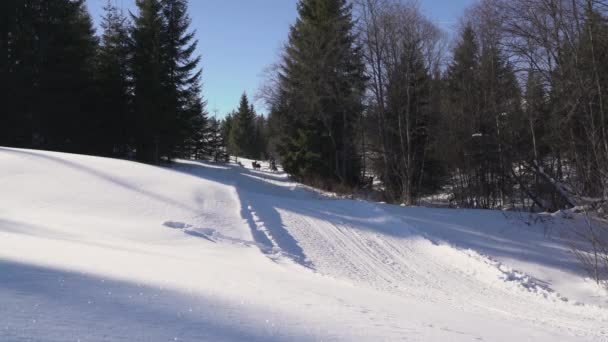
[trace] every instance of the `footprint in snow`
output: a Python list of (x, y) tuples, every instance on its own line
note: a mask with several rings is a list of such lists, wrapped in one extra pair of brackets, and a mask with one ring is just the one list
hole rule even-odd
[(163, 223), (163, 226), (170, 228), (177, 229), (185, 229), (190, 227), (190, 225), (188, 225), (182, 222), (166, 221), (168, 222)]
[(264, 246), (258, 244), (254, 242), (231, 237), (224, 235), (216, 230), (211, 228), (201, 228), (190, 225), (185, 223), (172, 221), (168, 221), (162, 224), (165, 227), (178, 230), (182, 230), (184, 233), (195, 237), (202, 238), (214, 243), (224, 243), (236, 245), (241, 245), (249, 247), (253, 246), (257, 246), (261, 248), (267, 248)]
[(211, 229), (193, 229), (192, 230), (193, 226), (180, 222), (168, 221), (164, 223), (163, 222), (163, 226), (174, 229), (181, 230), (186, 234), (196, 237), (205, 239), (211, 242), (216, 243), (213, 237), (215, 230)]

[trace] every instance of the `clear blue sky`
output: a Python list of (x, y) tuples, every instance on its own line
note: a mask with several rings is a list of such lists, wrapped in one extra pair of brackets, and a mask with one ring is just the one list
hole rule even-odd
[[(261, 73), (265, 67), (276, 61), (282, 44), (286, 41), (290, 25), (295, 21), (297, 0), (191, 0), (189, 12), (199, 41), (198, 53), (202, 56), (203, 78), (204, 85), (203, 94), (208, 103), (208, 110), (212, 115), (215, 108), (221, 117), (236, 107), (244, 90), (253, 98), (261, 81)], [(450, 29), (466, 8), (474, 0), (420, 0), (423, 12), (432, 20), (437, 22), (445, 29)], [(93, 18), (97, 24), (107, 0), (87, 0)], [(112, 0), (120, 6), (132, 10), (134, 0)], [(261, 104), (257, 104), (258, 109), (263, 109)]]

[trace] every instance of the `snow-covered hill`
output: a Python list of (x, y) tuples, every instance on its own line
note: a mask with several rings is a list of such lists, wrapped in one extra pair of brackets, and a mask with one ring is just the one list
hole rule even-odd
[(182, 161), (168, 169), (124, 161), (46, 152), (0, 148), (0, 341), (192, 341), (257, 340), (261, 341), (336, 340), (371, 341), (608, 341), (608, 305), (606, 294), (582, 277), (577, 264), (557, 231), (569, 223), (558, 219), (531, 223), (530, 217), (500, 212), (407, 208), (367, 202), (333, 199), (293, 182), (284, 175), (235, 166)]

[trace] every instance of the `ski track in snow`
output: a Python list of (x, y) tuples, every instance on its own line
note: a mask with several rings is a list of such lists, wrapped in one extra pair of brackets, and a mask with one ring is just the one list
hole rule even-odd
[[(37, 340), (45, 330), (31, 321), (33, 313), (43, 321), (53, 305), (59, 307), (60, 327), (54, 326), (48, 340), (72, 340), (78, 329), (72, 326), (70, 308), (77, 307), (84, 319), (105, 321), (94, 340), (170, 340), (172, 335), (180, 335), (182, 340), (415, 340), (559, 340), (608, 341), (608, 302), (586, 285), (562, 241), (543, 237), (543, 227), (526, 225), (499, 212), (409, 208), (367, 202), (339, 199), (288, 180), (285, 174), (251, 170), (237, 166), (181, 161), (170, 169), (90, 157), (0, 148), (0, 164), (9, 166), (0, 171), (0, 186), (6, 187), (12, 196), (0, 197), (0, 315), (7, 315), (10, 306), (20, 312), (6, 322), (0, 321), (0, 340)], [(42, 298), (40, 290), (64, 299), (66, 288), (77, 292), (73, 300), (97, 299), (103, 307), (83, 306)], [(131, 327), (153, 327), (149, 332), (121, 329), (115, 334), (106, 333), (121, 311), (129, 313)], [(97, 277), (106, 273), (112, 280), (113, 295), (94, 296), (99, 280), (77, 275), (89, 271)], [(59, 277), (73, 280), (69, 284), (29, 286), (37, 281), (54, 281), (56, 268), (71, 270)], [(136, 265), (156, 265), (163, 273), (140, 270)], [(88, 251), (83, 260), (75, 260), (70, 252)], [(22, 307), (39, 301), (41, 310)], [(217, 310), (217, 314), (203, 313), (209, 304)], [(134, 294), (140, 290), (154, 295), (142, 298)], [(169, 319), (166, 329), (153, 324)], [(185, 312), (174, 304), (196, 307)], [(125, 260), (124, 273), (114, 261)], [(256, 256), (258, 249), (271, 265)], [(54, 170), (50, 176), (36, 169)], [(24, 256), (21, 251), (41, 251)], [(131, 285), (116, 282), (127, 278)], [(150, 290), (161, 283), (161, 291)], [(47, 185), (52, 177), (58, 184)], [(207, 331), (196, 330), (201, 323)]]
[[(504, 318), (528, 320), (558, 330), (564, 329), (581, 336), (597, 328), (597, 323), (590, 313), (596, 313), (605, 317), (605, 311), (591, 307), (588, 311), (569, 303), (566, 299), (531, 277), (470, 250), (460, 250), (445, 244), (437, 245), (426, 239), (418, 237), (404, 237), (408, 235), (417, 235), (411, 227), (402, 230), (396, 238), (350, 225), (345, 222), (333, 223), (325, 218), (321, 220), (284, 211), (286, 226), (291, 227), (293, 233), (303, 244), (318, 272), (370, 286), (376, 289), (420, 299), (443, 306), (449, 306), (465, 312), (495, 314)], [(580, 324), (589, 318), (590, 324)]]
[[(399, 218), (397, 222), (382, 222), (389, 214), (372, 203), (348, 201), (346, 210), (342, 208), (345, 202), (329, 198), (317, 200), (303, 207), (301, 200), (263, 194), (247, 193), (247, 210), (251, 216), (253, 230), (264, 235), (256, 240), (262, 251), (272, 257), (283, 256), (324, 275), (345, 279), (383, 291), (419, 298), (442, 305), (449, 305), (464, 311), (482, 313), (488, 311), (511, 318), (522, 318), (553, 329), (566, 329), (582, 337), (596, 328), (593, 324), (579, 328), (583, 318), (577, 302), (573, 303), (538, 280), (470, 249), (462, 250), (444, 243), (440, 244), (424, 237), (424, 232), (408, 224), (407, 219)], [(279, 217), (264, 218), (257, 215), (250, 202), (270, 211), (279, 206)], [(370, 216), (353, 224), (351, 213), (355, 210)], [(374, 225), (374, 220), (389, 229), (391, 235), (378, 233)], [(553, 312), (556, 306), (562, 306), (559, 319), (555, 319)], [(254, 177), (259, 180), (276, 184), (276, 180)], [(366, 227), (366, 222), (372, 222), (371, 230)], [(596, 309), (601, 316), (606, 314), (600, 309)], [(246, 192), (258, 190), (244, 187)], [(601, 330), (601, 334), (605, 337), (608, 332)]]

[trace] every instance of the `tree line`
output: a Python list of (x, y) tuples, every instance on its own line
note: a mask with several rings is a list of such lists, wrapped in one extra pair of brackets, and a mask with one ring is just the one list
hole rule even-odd
[(395, 0), (299, 0), (297, 20), (292, 26), (280, 61), (268, 72), (268, 80), (259, 93), (268, 105), (268, 117), (258, 114), (245, 94), (238, 108), (221, 121), (208, 116), (202, 94), (200, 59), (195, 53), (197, 41), (190, 25), (187, 0), (136, 0), (137, 13), (125, 13), (108, 2), (102, 20), (102, 34), (97, 36), (83, 0), (5, 0), (0, 5), (0, 100), (3, 105), (0, 128), (0, 145), (132, 158), (153, 164), (180, 158), (227, 160), (229, 154), (258, 159), (277, 156), (286, 171), (299, 180), (327, 188), (363, 188), (375, 184), (390, 203), (420, 204), (428, 194), (447, 193), (453, 206), (479, 208), (519, 207), (534, 210), (551, 210), (579, 206), (601, 207), (608, 196), (608, 140), (605, 91), (608, 84), (608, 6), (604, 0), (481, 0), (466, 11), (453, 39), (422, 14), (415, 2)]
[(553, 210), (584, 205), (604, 204), (608, 194), (608, 145), (605, 91), (608, 84), (608, 6), (603, 0), (480, 0), (466, 11), (453, 39), (422, 14), (415, 2), (392, 0), (301, 0), (298, 5), (298, 20), (292, 27), (280, 61), (269, 70), (266, 84), (259, 91), (270, 109), (268, 121), (269, 150), (279, 155), (286, 171), (303, 181), (333, 187), (338, 185), (356, 188), (369, 185), (371, 175), (379, 183), (386, 201), (417, 205), (426, 196), (440, 192), (448, 194), (453, 206), (475, 208), (522, 208), (534, 210)]
[(200, 57), (194, 55), (197, 44), (194, 33), (190, 28), (187, 0), (136, 0), (137, 14), (125, 13), (108, 0), (101, 23), (102, 35), (97, 37), (84, 0), (7, 0), (0, 5), (0, 80), (2, 84), (1, 99), (4, 107), (0, 127), (0, 145), (34, 148), (117, 157), (133, 157), (142, 162), (158, 163), (178, 157), (226, 159), (221, 124), (208, 116), (201, 93)]

